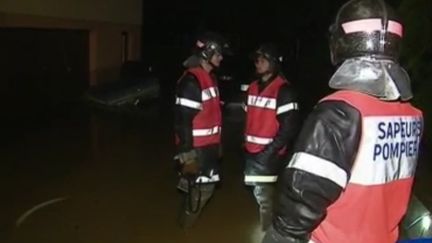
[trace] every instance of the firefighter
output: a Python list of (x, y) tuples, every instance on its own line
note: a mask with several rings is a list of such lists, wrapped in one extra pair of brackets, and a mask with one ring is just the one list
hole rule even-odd
[(176, 88), (175, 115), (175, 130), (177, 153), (176, 158), (179, 164), (180, 179), (177, 187), (183, 192), (182, 206), (179, 219), (181, 226), (187, 228), (192, 226), (200, 214), (203, 208), (211, 197), (215, 189), (215, 184), (220, 180), (219, 169), (219, 162), (221, 155), (221, 131), (222, 121), (218, 87), (213, 71), (219, 67), (224, 56), (229, 50), (226, 41), (216, 33), (206, 33), (197, 39), (191, 55), (183, 64), (187, 69), (179, 80)]
[(270, 43), (262, 44), (252, 55), (256, 69), (257, 80), (251, 83), (248, 90), (246, 107), (245, 148), (245, 173), (244, 181), (246, 185), (252, 186), (254, 196), (259, 207), (260, 223), (263, 231), (270, 225), (273, 207), (273, 197), (278, 173), (283, 166), (283, 161), (288, 155), (295, 136), (297, 134), (299, 122), (299, 114), (297, 96), (292, 86), (282, 74), (281, 69), (283, 58), (276, 46)]
[(412, 95), (409, 76), (398, 63), (399, 50), (403, 36), (403, 26), (393, 10), (383, 0), (351, 0), (342, 6), (337, 14), (335, 22), (330, 28), (330, 42), (331, 60), (338, 68), (329, 81), (329, 86), (336, 91), (323, 99), (318, 103), (306, 121), (299, 135), (292, 158), (281, 177), (281, 191), (278, 197), (272, 224), (263, 239), (264, 243), (314, 242), (319, 243), (395, 243), (398, 238), (398, 226), (407, 209), (419, 153), (419, 145), (423, 128), (422, 112), (413, 106), (410, 102)]

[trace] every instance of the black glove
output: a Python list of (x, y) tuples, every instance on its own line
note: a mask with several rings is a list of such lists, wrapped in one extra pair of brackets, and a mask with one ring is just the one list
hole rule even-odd
[(178, 155), (181, 165), (181, 173), (184, 175), (195, 175), (199, 174), (200, 168), (198, 161), (198, 157), (196, 152), (195, 150), (191, 150), (191, 151), (179, 154), (179, 157)]
[(246, 153), (245, 158), (245, 174), (250, 175), (274, 175), (278, 174), (278, 170), (280, 166), (281, 162), (277, 155), (271, 155), (260, 153), (256, 154), (252, 154)]
[(280, 234), (271, 226), (267, 231), (262, 241), (262, 243), (307, 243), (310, 241), (306, 240), (302, 240), (296, 239), (289, 237), (285, 237)]

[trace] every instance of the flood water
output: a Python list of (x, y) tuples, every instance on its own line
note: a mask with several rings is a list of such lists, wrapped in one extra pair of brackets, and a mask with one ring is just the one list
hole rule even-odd
[[(179, 204), (179, 195), (176, 189), (176, 176), (172, 160), (173, 150), (172, 120), (164, 109), (150, 109), (142, 115), (126, 114), (116, 112), (98, 111), (84, 107), (77, 107), (72, 113), (56, 118), (41, 126), (36, 126), (18, 134), (14, 139), (10, 139), (2, 148), (0, 171), (0, 242), (15, 243), (117, 243), (121, 242), (130, 243), (259, 243), (263, 234), (259, 231), (257, 208), (250, 192), (242, 183), (242, 165), (240, 145), (241, 133), (241, 123), (226, 121), (224, 131), (224, 144), (223, 181), (194, 228), (183, 230), (176, 224), (176, 217)], [(424, 196), (430, 198), (430, 178), (423, 172), (419, 184)]]
[[(0, 209), (0, 242), (22, 243), (27, 242), (60, 243), (94, 243), (98, 242), (111, 243), (125, 242), (129, 243), (158, 242), (192, 243), (205, 242), (209, 243), (226, 242), (246, 243), (259, 242), (260, 234), (258, 224), (257, 208), (250, 193), (242, 183), (242, 162), (240, 156), (238, 138), (226, 137), (223, 181), (196, 226), (188, 230), (183, 230), (178, 227), (176, 219), (180, 196), (176, 190), (176, 177), (172, 160), (173, 148), (172, 122), (162, 110), (150, 111), (144, 115), (125, 114), (90, 110), (84, 108), (64, 117), (54, 119), (40, 128), (30, 129), (5, 145), (1, 154), (0, 187), (1, 194)], [(230, 129), (238, 130), (239, 124), (233, 123), (225, 129), (225, 134), (233, 134)]]

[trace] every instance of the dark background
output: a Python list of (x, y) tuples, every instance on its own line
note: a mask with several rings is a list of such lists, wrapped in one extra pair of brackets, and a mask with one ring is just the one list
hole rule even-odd
[[(225, 36), (231, 43), (236, 54), (232, 57), (227, 57), (222, 64), (237, 72), (238, 78), (246, 83), (254, 69), (248, 56), (260, 43), (270, 41), (278, 43), (285, 53), (286, 61), (283, 69), (287, 77), (299, 90), (303, 111), (307, 114), (316, 102), (330, 91), (326, 83), (335, 69), (330, 63), (327, 36), (328, 27), (332, 22), (337, 10), (345, 1), (341, 0), (288, 1), (275, 0), (259, 1), (189, 1), (172, 2), (158, 1), (143, 1), (142, 50), (142, 58), (144, 62), (153, 64), (161, 80), (164, 102), (168, 107), (172, 102), (175, 83), (182, 71), (181, 63), (188, 55), (196, 35), (205, 31), (216, 31)], [(67, 113), (71, 103), (79, 100), (88, 87), (88, 30), (55, 30), (12, 28), (0, 28), (0, 63), (2, 79), (6, 80), (0, 88), (1, 108), (5, 115), (3, 119), (8, 124), (3, 131), (21, 130), (23, 123), (34, 124), (26, 121), (34, 115), (48, 118), (41, 121), (39, 125), (50, 119), (52, 114)], [(391, 0), (387, 1), (398, 10), (405, 24), (405, 36), (401, 61), (412, 77), (416, 104), (425, 111), (426, 121), (426, 141), (430, 137), (429, 124), (432, 99), (431, 93), (432, 65), (432, 2), (428, 0)]]
[[(327, 82), (334, 71), (334, 67), (330, 64), (327, 35), (329, 26), (333, 21), (339, 7), (346, 1), (340, 0), (284, 1), (271, 0), (263, 1), (185, 1), (168, 3), (161, 1), (156, 2), (144, 1), (143, 8), (143, 42), (142, 55), (144, 59), (150, 59), (159, 65), (164, 72), (163, 83), (168, 99), (172, 93), (175, 83), (182, 71), (181, 63), (187, 56), (197, 34), (208, 30), (219, 32), (229, 39), (235, 51), (236, 55), (229, 60), (225, 60), (222, 65), (235, 65), (239, 71), (242, 78), (246, 78), (245, 73), (252, 70), (248, 54), (262, 42), (270, 41), (278, 43), (284, 51), (287, 59), (284, 71), (290, 81), (295, 84), (301, 95), (303, 110), (307, 113), (318, 100), (330, 91), (327, 86)], [(411, 76), (414, 90), (416, 97), (414, 102), (425, 111), (426, 123), (426, 134), (430, 134), (429, 127), (429, 119), (431, 99), (432, 61), (432, 2), (427, 0), (393, 0), (387, 2), (394, 7), (402, 18), (405, 28), (405, 34), (401, 58), (401, 62)], [(425, 141), (431, 136), (427, 135)]]

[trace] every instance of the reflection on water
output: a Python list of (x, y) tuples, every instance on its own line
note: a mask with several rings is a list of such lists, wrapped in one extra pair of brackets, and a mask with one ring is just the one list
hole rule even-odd
[[(250, 192), (242, 183), (241, 134), (241, 124), (229, 124), (224, 130), (224, 144), (223, 181), (195, 227), (187, 231), (181, 230), (176, 223), (179, 196), (175, 188), (176, 180), (171, 159), (173, 152), (171, 121), (166, 110), (148, 110), (146, 115), (136, 116), (129, 114), (99, 112), (79, 110), (71, 115), (50, 121), (49, 125), (30, 130), (10, 142), (0, 153), (0, 190), (1, 194), (0, 207), (0, 242), (10, 243), (70, 243), (93, 243), (97, 242), (112, 243), (124, 242), (187, 243), (259, 243), (263, 236), (259, 226), (257, 206)], [(423, 229), (424, 235), (430, 234), (431, 229), (428, 219), (419, 219), (420, 212), (405, 221), (405, 227), (410, 230), (403, 236), (412, 237), (418, 233), (414, 228)], [(59, 198), (67, 198), (67, 200), (36, 207), (42, 203)], [(31, 211), (17, 227), (16, 222), (28, 211)]]
[[(209, 243), (230, 242), (243, 243), (260, 242), (254, 227), (257, 223), (255, 202), (242, 183), (241, 162), (237, 146), (227, 147), (225, 151), (224, 172), (224, 181), (215, 194), (196, 226), (188, 231), (181, 230), (176, 223), (179, 196), (176, 190), (174, 167), (171, 160), (174, 148), (172, 138), (171, 120), (158, 111), (142, 116), (134, 116), (129, 114), (98, 112), (88, 112), (84, 110), (67, 117), (50, 121), (50, 124), (39, 129), (30, 130), (10, 143), (5, 151), (1, 152), (0, 185), (2, 196), (0, 211), (0, 242), (64, 243), (125, 242), (161, 242), (191, 243), (204, 241)], [(57, 198), (68, 198), (58, 203), (45, 203)]]

